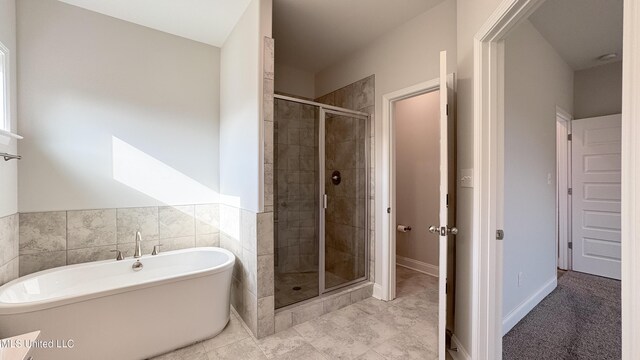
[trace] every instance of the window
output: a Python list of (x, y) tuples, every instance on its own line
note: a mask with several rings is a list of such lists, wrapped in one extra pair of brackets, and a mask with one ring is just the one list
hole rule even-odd
[(7, 48), (0, 42), (0, 129), (9, 132), (10, 130), (9, 99), (9, 76), (8, 72), (9, 52)]

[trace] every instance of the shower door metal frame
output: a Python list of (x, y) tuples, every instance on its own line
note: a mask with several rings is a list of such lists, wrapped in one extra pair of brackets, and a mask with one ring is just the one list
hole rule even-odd
[[(323, 294), (367, 280), (369, 276), (370, 254), (370, 235), (369, 223), (370, 221), (369, 197), (370, 177), (370, 120), (371, 118), (369, 114), (337, 107), (320, 104), (319, 119), (319, 187), (319, 225), (319, 290), (319, 294)], [(326, 211), (329, 199), (326, 193), (326, 171), (325, 167), (326, 161), (325, 143), (326, 139), (326, 114), (345, 116), (365, 120), (365, 138), (364, 136), (365, 156), (364, 160), (365, 172), (364, 192), (365, 208), (364, 229), (365, 269), (364, 276), (329, 288), (325, 288), (326, 282), (325, 274), (326, 268)]]
[[(371, 116), (367, 113), (324, 104), (312, 101), (283, 95), (275, 94), (273, 98), (309, 105), (316, 106), (319, 108), (318, 135), (319, 192), (318, 207), (319, 214), (318, 218), (319, 232), (318, 231), (319, 241), (319, 275), (319, 296), (332, 291), (368, 280), (370, 272), (370, 230), (371, 210), (369, 205), (370, 201), (370, 155), (371, 138), (370, 134), (371, 128)], [(330, 288), (325, 288), (325, 250), (326, 221), (325, 210), (326, 181), (325, 160), (325, 136), (326, 114), (332, 114), (353, 117), (365, 120), (365, 137), (364, 141), (365, 151), (364, 150), (365, 158), (365, 229), (364, 233), (365, 239), (365, 272), (364, 276)]]

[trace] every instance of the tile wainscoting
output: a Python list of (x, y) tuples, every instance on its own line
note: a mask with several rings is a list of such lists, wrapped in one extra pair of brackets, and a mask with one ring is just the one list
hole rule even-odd
[(0, 286), (18, 277), (19, 273), (19, 255), (18, 214), (14, 214), (0, 218)]
[(231, 303), (253, 334), (259, 338), (273, 334), (274, 330), (274, 311), (273, 248), (273, 212), (256, 213), (220, 203), (219, 211), (220, 217), (220, 246), (232, 252), (236, 257), (236, 262), (233, 273), (231, 297)]
[(111, 251), (115, 249), (121, 250), (125, 256), (133, 256), (136, 230), (142, 233), (142, 250), (145, 255), (151, 253), (154, 245), (162, 245), (161, 252), (199, 246), (219, 246), (218, 204), (191, 205), (108, 209), (20, 213), (17, 227), (19, 235), (19, 275), (23, 276), (35, 272), (55, 267), (79, 263), (116, 258)]

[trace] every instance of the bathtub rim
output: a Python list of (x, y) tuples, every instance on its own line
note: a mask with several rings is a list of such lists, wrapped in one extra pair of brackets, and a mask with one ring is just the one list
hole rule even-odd
[[(214, 267), (183, 273), (179, 275), (167, 277), (162, 279), (150, 280), (126, 286), (81, 294), (63, 296), (49, 299), (30, 302), (12, 303), (8, 303), (0, 301), (0, 316), (16, 315), (28, 313), (47, 309), (51, 309), (76, 303), (87, 301), (98, 298), (111, 296), (124, 293), (196, 278), (210, 276), (227, 271), (232, 271), (237, 257), (231, 252), (225, 249), (218, 247), (197, 247), (163, 252), (153, 257), (168, 256), (174, 254), (203, 251), (208, 252), (222, 252), (229, 258), (224, 262)], [(6, 285), (6, 287), (31, 279), (31, 278), (66, 269), (118, 262), (115, 260), (102, 260), (96, 261), (62, 266), (40, 271), (15, 279), (10, 282), (0, 286), (0, 293)], [(137, 259), (131, 257), (121, 260), (133, 264)], [(149, 259), (153, 255), (145, 255), (138, 260)]]

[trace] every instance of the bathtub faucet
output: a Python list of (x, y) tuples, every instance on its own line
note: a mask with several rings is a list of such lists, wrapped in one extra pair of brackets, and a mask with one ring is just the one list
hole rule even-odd
[(135, 241), (135, 245), (134, 258), (139, 258), (142, 256), (141, 249), (141, 244), (142, 238), (141, 240), (141, 235), (140, 231), (137, 231), (136, 234)]

